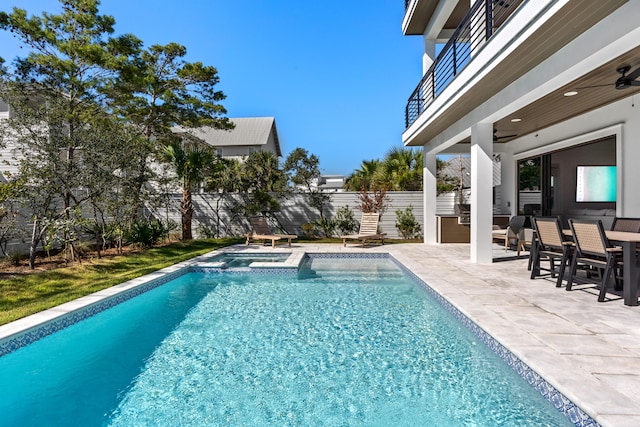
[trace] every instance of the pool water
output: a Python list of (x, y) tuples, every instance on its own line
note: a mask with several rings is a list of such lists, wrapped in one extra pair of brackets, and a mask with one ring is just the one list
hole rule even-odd
[(227, 426), (231, 425), (350, 426), (392, 425), (405, 426), (530, 426), (560, 426), (572, 424), (472, 334), (388, 259), (317, 259), (307, 261), (302, 274), (190, 273), (77, 324), (0, 358), (0, 426), (89, 425), (190, 425)]
[(211, 258), (207, 261), (214, 262), (224, 262), (226, 268), (248, 267), (254, 262), (285, 262), (291, 254), (289, 253), (265, 254), (250, 254), (228, 253), (222, 253)]

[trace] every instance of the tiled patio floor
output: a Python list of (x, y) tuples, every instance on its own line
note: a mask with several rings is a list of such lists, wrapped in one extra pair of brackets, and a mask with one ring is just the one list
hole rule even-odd
[[(575, 290), (570, 292), (557, 288), (551, 279), (530, 280), (526, 257), (487, 264), (474, 264), (469, 261), (469, 245), (459, 244), (448, 245), (398, 244), (362, 248), (355, 244), (345, 248), (340, 245), (293, 244), (293, 248), (280, 247), (276, 250), (301, 250), (311, 252), (387, 252), (397, 259), (541, 375), (552, 385), (593, 417), (603, 426), (639, 426), (640, 421), (640, 307), (625, 307), (620, 298), (598, 304), (594, 289)], [(495, 257), (514, 257), (515, 252), (505, 252), (496, 246)], [(248, 250), (263, 250), (268, 248), (255, 245)]]

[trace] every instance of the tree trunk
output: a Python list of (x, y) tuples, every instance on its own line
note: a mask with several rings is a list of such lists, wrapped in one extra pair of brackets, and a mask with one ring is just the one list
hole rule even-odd
[(34, 223), (33, 228), (31, 241), (29, 251), (29, 267), (32, 271), (35, 267), (35, 263), (36, 249), (38, 242), (38, 240), (36, 240), (37, 232), (37, 219), (34, 219)]
[(182, 196), (181, 204), (182, 236), (182, 240), (192, 240), (192, 222), (193, 210), (192, 197), (190, 185), (185, 183)]

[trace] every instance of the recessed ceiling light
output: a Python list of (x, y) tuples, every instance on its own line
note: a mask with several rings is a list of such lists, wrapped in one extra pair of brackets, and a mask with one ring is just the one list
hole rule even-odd
[(569, 91), (565, 93), (564, 92), (564, 96), (568, 97), (577, 95), (579, 93), (576, 91)]
[(514, 118), (510, 120), (512, 121), (510, 122), (519, 122), (523, 120), (520, 118)]

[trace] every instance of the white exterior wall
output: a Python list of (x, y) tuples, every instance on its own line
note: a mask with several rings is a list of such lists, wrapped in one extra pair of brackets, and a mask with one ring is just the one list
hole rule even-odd
[(250, 147), (257, 148), (254, 146), (223, 146), (221, 147), (213, 147), (221, 151), (220, 152), (222, 157), (227, 158), (233, 158), (240, 159), (248, 156), (251, 151)]

